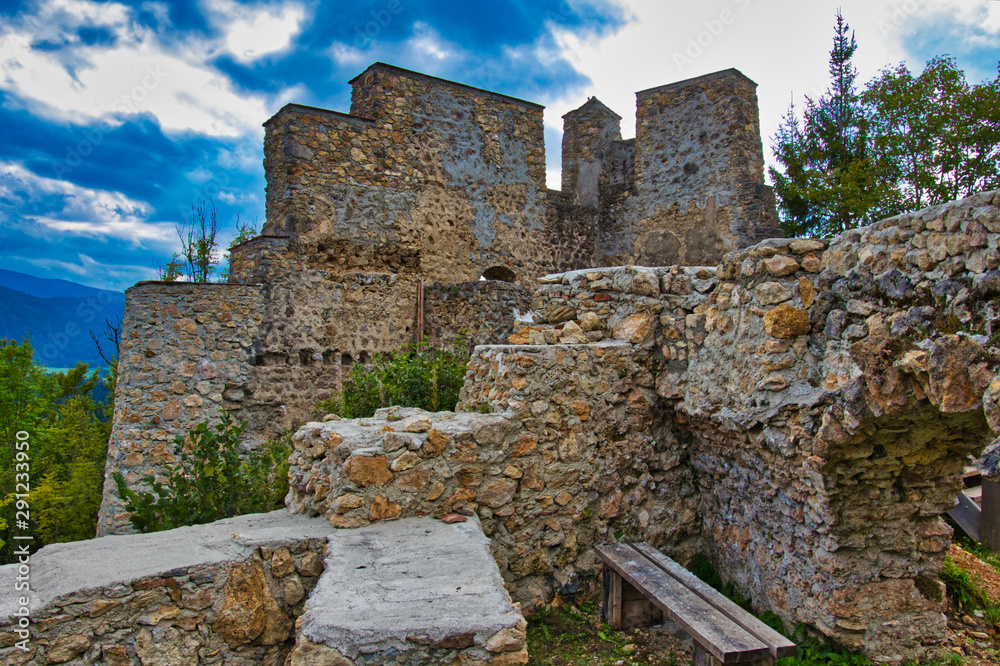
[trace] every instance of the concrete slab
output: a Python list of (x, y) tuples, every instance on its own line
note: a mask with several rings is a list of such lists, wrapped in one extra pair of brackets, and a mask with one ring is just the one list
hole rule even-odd
[[(30, 557), (31, 608), (35, 611), (64, 596), (83, 594), (163, 574), (176, 569), (246, 559), (258, 547), (278, 547), (313, 538), (323, 539), (331, 532), (330, 523), (324, 519), (293, 515), (283, 509), (274, 512), (241, 516), (207, 524), (147, 534), (111, 535), (90, 540), (48, 545)], [(22, 594), (14, 592), (19, 565), (4, 565), (0, 570), (0, 625), (18, 608), (17, 599)]]
[(469, 649), (483, 648), (494, 634), (524, 622), (520, 613), (511, 602), (477, 519), (472, 516), (466, 523), (447, 524), (433, 518), (413, 518), (335, 532), (329, 537), (325, 571), (307, 603), (300, 634), (313, 643), (324, 645), (353, 660), (360, 656), (380, 653), (401, 658), (399, 654), (461, 644), (463, 635)]

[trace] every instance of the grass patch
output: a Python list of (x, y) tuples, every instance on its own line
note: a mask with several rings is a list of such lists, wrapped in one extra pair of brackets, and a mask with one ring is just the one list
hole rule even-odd
[(652, 661), (638, 654), (638, 647), (626, 632), (613, 630), (599, 620), (599, 611), (590, 602), (577, 607), (571, 606), (550, 607), (538, 610), (528, 617), (527, 643), (530, 657), (529, 666), (613, 666), (617, 664), (655, 664), (659, 666), (681, 666), (682, 662), (676, 651), (665, 650)]

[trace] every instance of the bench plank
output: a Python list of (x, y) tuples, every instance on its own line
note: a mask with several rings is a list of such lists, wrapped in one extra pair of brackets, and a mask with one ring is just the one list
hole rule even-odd
[(696, 593), (708, 603), (729, 617), (737, 624), (767, 645), (772, 656), (779, 658), (797, 655), (797, 646), (787, 638), (743, 609), (693, 574), (648, 544), (643, 543), (632, 546), (654, 564)]
[(695, 593), (686, 589), (677, 579), (651, 564), (642, 554), (629, 546), (620, 543), (596, 547), (596, 552), (605, 564), (615, 570), (627, 581), (642, 592), (671, 619), (677, 623), (700, 645), (723, 663), (733, 663), (757, 661), (770, 655), (768, 646), (738, 625)]

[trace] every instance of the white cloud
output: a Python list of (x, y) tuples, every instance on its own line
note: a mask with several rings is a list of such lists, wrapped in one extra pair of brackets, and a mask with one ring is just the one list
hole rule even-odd
[(158, 244), (171, 242), (175, 234), (174, 225), (167, 223), (154, 223), (147, 221), (153, 211), (148, 203), (132, 199), (121, 193), (82, 187), (69, 182), (42, 177), (16, 163), (0, 162), (0, 191), (17, 193), (16, 197), (26, 202), (44, 202), (47, 206), (60, 205), (61, 209), (42, 215), (27, 215), (29, 219), (48, 229), (69, 234), (101, 238), (109, 237), (122, 239), (139, 246), (149, 242)]
[(951, 12), (956, 20), (968, 26), (976, 27), (994, 35), (1000, 34), (1000, 3), (995, 0), (988, 2), (973, 0), (953, 0), (947, 3), (932, 3), (930, 9)]
[(124, 4), (112, 3), (97, 4), (88, 0), (51, 0), (41, 4), (40, 13), (43, 17), (54, 17), (62, 13), (75, 21), (77, 25), (86, 25), (113, 26), (122, 24), (127, 20), (128, 9)]
[(219, 192), (218, 198), (225, 203), (234, 206), (238, 204), (242, 205), (251, 204), (259, 203), (259, 198), (255, 193), (240, 191), (235, 192), (223, 190)]
[(436, 30), (427, 23), (417, 20), (413, 25), (413, 34), (404, 44), (405, 48), (418, 60), (430, 60), (439, 62), (456, 56), (459, 51), (455, 47), (447, 44)]
[[(990, 25), (992, 30), (1000, 29), (1000, 2), (982, 0), (839, 0), (835, 2), (804, 2), (797, 0), (708, 0), (698, 3), (664, 2), (660, 0), (618, 0), (631, 20), (615, 33), (600, 37), (579, 35), (554, 25), (548, 26), (563, 55), (577, 70), (591, 78), (593, 85), (569, 95), (538, 100), (546, 105), (545, 120), (548, 133), (562, 134), (561, 116), (594, 95), (622, 116), (623, 137), (634, 136), (635, 91), (734, 67), (757, 82), (765, 160), (771, 160), (770, 137), (774, 135), (793, 95), (799, 104), (804, 94), (819, 96), (829, 85), (827, 64), (838, 6), (856, 35), (859, 47), (854, 59), (861, 87), (884, 67), (907, 59), (906, 28), (911, 22), (950, 10), (969, 25)], [(550, 167), (559, 164), (559, 145), (547, 145)], [(909, 62), (911, 70), (922, 71), (924, 62)], [(551, 168), (549, 187), (559, 187), (558, 181), (551, 181)]]
[(15, 263), (15, 270), (21, 270), (16, 261), (41, 269), (45, 273), (51, 273), (58, 275), (67, 273), (78, 277), (73, 281), (98, 288), (123, 290), (133, 285), (140, 280), (158, 280), (157, 272), (150, 266), (131, 265), (118, 261), (109, 264), (103, 263), (83, 253), (77, 253), (75, 262), (50, 258), (26, 256), (13, 256), (8, 258)]
[(225, 48), (239, 61), (249, 63), (268, 55), (284, 51), (291, 45), (293, 37), (298, 34), (306, 17), (306, 8), (296, 4), (246, 6), (231, 0), (208, 0), (205, 4), (214, 25), (224, 33)]
[[(233, 137), (256, 130), (270, 114), (264, 97), (235, 90), (229, 78), (205, 64), (213, 52), (213, 44), (193, 40), (167, 48), (152, 32), (131, 21), (131, 10), (117, 3), (96, 3), (89, 0), (48, 0), (34, 19), (25, 18), (0, 36), (0, 87), (27, 103), (33, 111), (47, 119), (78, 124), (102, 121), (117, 123), (124, 117), (150, 113), (165, 132), (192, 132), (217, 137)], [(98, 25), (112, 30), (116, 40), (110, 45), (88, 45), (76, 42), (75, 29), (82, 25)], [(62, 49), (46, 50), (35, 47), (39, 36), (34, 23), (45, 18), (43, 30), (70, 42)]]
[(342, 66), (353, 65), (357, 66), (366, 62), (369, 58), (369, 54), (361, 49), (339, 42), (334, 42), (328, 50), (329, 55), (337, 64)]
[(169, 17), (169, 7), (166, 3), (153, 0), (149, 0), (141, 4), (139, 9), (148, 12), (162, 25), (167, 26), (171, 24)]

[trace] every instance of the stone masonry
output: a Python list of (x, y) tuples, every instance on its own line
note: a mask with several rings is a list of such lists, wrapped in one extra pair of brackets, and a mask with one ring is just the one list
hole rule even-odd
[[(465, 331), (471, 344), (502, 343), (528, 308), (538, 275), (610, 263), (670, 264), (719, 261), (725, 251), (775, 233), (773, 201), (767, 200), (754, 84), (734, 70), (638, 93), (639, 134), (635, 140), (620, 141), (619, 117), (594, 99), (566, 117), (563, 152), (565, 179), (563, 191), (547, 190), (541, 105), (376, 62), (352, 81), (350, 114), (290, 104), (265, 123), (266, 221), (262, 235), (231, 250), (231, 293), (253, 294), (246, 335), (227, 351), (226, 370), (208, 378), (184, 374), (219, 344), (228, 345), (233, 330), (203, 325), (175, 335), (161, 326), (160, 312), (213, 313), (227, 304), (229, 294), (216, 285), (140, 285), (126, 292), (127, 354), (121, 354), (117, 412), (98, 533), (129, 532), (110, 475), (119, 470), (132, 480), (154, 474), (172, 459), (173, 437), (200, 419), (217, 419), (221, 408), (237, 411), (254, 446), (311, 417), (317, 403), (334, 395), (354, 362), (366, 363), (427, 335), (434, 343), (448, 343)], [(199, 382), (214, 382), (209, 393), (200, 393)], [(151, 293), (158, 293), (156, 307), (146, 307)]]
[[(374, 666), (391, 663), (525, 665), (525, 620), (505, 590), (477, 520), (448, 524), (430, 518), (399, 521), (362, 530), (335, 531), (326, 520), (292, 515), (283, 510), (150, 534), (106, 537), (69, 544), (53, 544), (32, 555), (32, 591), (0, 598), (0, 663), (11, 665), (102, 663), (117, 666), (191, 666), (216, 663), (261, 664), (268, 666)], [(0, 566), (0, 586), (13, 590), (19, 565)], [(22, 624), (22, 607), (31, 614)]]
[[(252, 442), (308, 418), (315, 403), (338, 389), (344, 369), (424, 335), (447, 342), (467, 327), (475, 346), (457, 412), (432, 414), (390, 407), (370, 419), (309, 422), (295, 433), (287, 507), (349, 530), (388, 520), (465, 512), (477, 515), (511, 597), (529, 607), (590, 588), (596, 568), (592, 546), (611, 539), (646, 540), (684, 563), (700, 551), (755, 605), (886, 663), (931, 655), (945, 628), (939, 573), (951, 532), (940, 516), (952, 507), (968, 457), (1000, 446), (1000, 193), (990, 192), (890, 219), (825, 240), (773, 238), (773, 200), (764, 184), (752, 82), (733, 70), (640, 92), (635, 140), (621, 141), (618, 115), (593, 98), (565, 118), (563, 192), (544, 189), (540, 106), (376, 63), (355, 80), (351, 115), (290, 105), (266, 123), (267, 234), (233, 249), (232, 285), (139, 285), (129, 290), (109, 469), (141, 482), (170, 463), (172, 435), (224, 406), (249, 422)], [(106, 485), (101, 531), (128, 531), (112, 485)]]
[(801, 621), (832, 640), (890, 664), (932, 654), (945, 629), (944, 600), (938, 575), (952, 532), (940, 517), (953, 506), (969, 456), (1000, 445), (1000, 310), (996, 307), (1000, 288), (1000, 194), (992, 192), (884, 221), (830, 240), (769, 240), (729, 255), (717, 267), (597, 268), (541, 277), (532, 304), (531, 322), (511, 334), (509, 344), (476, 347), (458, 413), (423, 414), (417, 410), (384, 409), (371, 419), (306, 424), (297, 434), (288, 506), (346, 528), (412, 515), (441, 515), (462, 508), (478, 513), (512, 596), (528, 607), (583, 588), (595, 566), (592, 546), (615, 538), (649, 541), (683, 563), (700, 551), (762, 611), (771, 609), (793, 627)]

